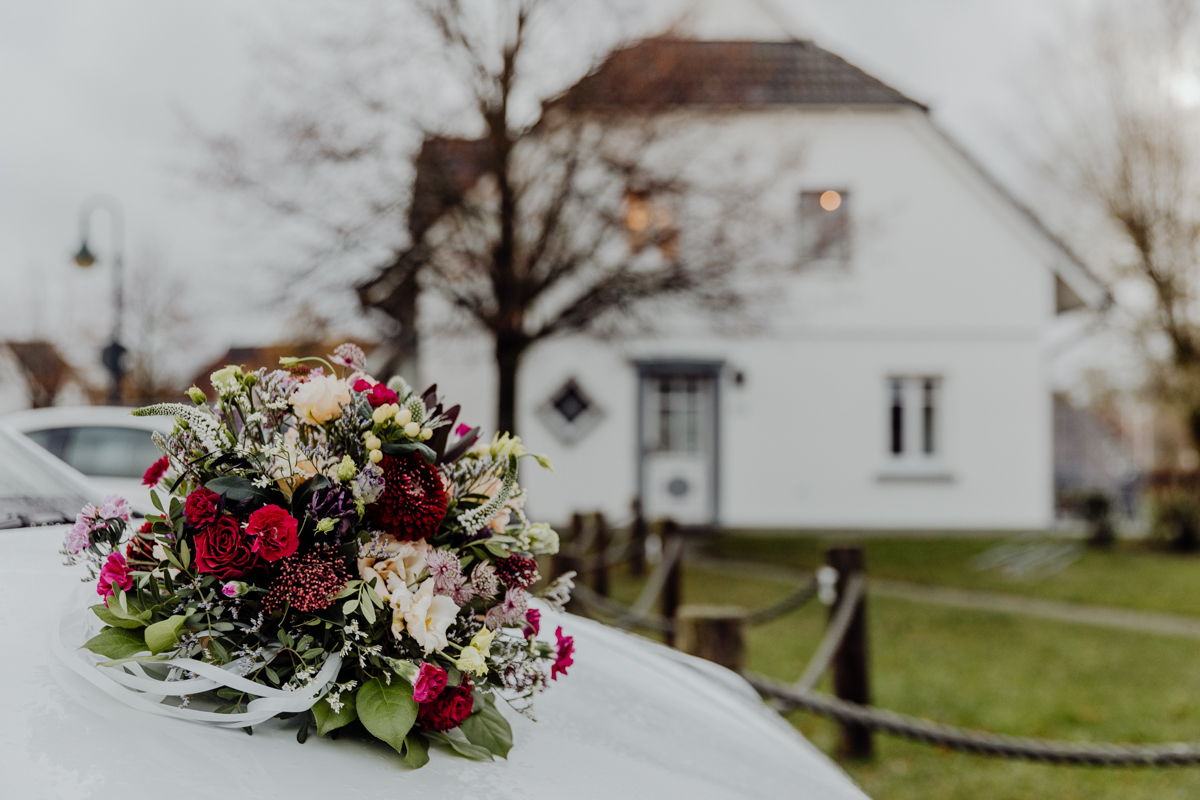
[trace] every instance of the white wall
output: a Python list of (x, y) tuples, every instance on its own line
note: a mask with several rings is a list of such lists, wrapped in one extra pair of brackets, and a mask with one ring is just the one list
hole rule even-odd
[[(1054, 322), (1052, 261), (1061, 255), (933, 132), (916, 111), (773, 111), (724, 117), (718, 123), (730, 151), (756, 143), (759, 160), (800, 148), (803, 160), (783, 175), (767, 202), (778, 215), (794, 214), (799, 190), (849, 188), (856, 229), (854, 262), (846, 272), (811, 272), (787, 279), (777, 301), (758, 309), (769, 325), (751, 339), (722, 338), (688, 323), (651, 338), (606, 343), (577, 337), (545, 343), (529, 352), (521, 373), (519, 430), (530, 449), (550, 454), (558, 470), (552, 477), (532, 468), (525, 473), (533, 514), (562, 521), (573, 511), (599, 509), (624, 520), (636, 491), (636, 358), (697, 358), (727, 363), (721, 385), (720, 490), (721, 523), (738, 527), (1027, 528), (1048, 525), (1052, 519), (1051, 403), (1044, 343)], [(942, 454), (937, 460), (938, 482), (888, 480), (886, 377), (897, 374), (942, 376)], [(464, 421), (492, 427), (495, 379), (489, 342), (476, 337), (425, 336), (422, 355), (423, 380), (436, 381), (452, 402), (464, 403)], [(562, 444), (534, 412), (570, 376), (604, 409), (604, 421), (576, 445)], [(422, 312), (432, 331), (447, 312), (435, 299), (425, 298)], [(736, 387), (731, 377), (740, 370), (746, 382)]]

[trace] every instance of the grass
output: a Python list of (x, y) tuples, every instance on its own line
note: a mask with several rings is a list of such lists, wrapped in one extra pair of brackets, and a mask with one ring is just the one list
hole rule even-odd
[[(1200, 740), (1200, 641), (1102, 629), (1005, 614), (960, 610), (879, 597), (870, 599), (868, 614), (874, 699), (879, 706), (958, 725), (1011, 734), (1069, 740), (1143, 743)], [(1050, 766), (954, 753), (879, 735), (877, 759), (869, 763), (847, 763), (843, 766), (871, 797), (881, 800), (983, 800), (1084, 798), (1133, 800), (1200, 796), (1200, 768), (1131, 769)], [(1111, 553), (1089, 553), (1061, 573), (1038, 580), (1014, 582), (969, 568), (970, 558), (996, 544), (996, 540), (868, 540), (867, 559), (871, 574), (895, 579), (1200, 616), (1200, 560), (1167, 555), (1127, 545)], [(787, 680), (797, 678), (825, 629), (825, 609), (814, 603), (747, 633), (749, 669)], [(684, 578), (684, 602), (735, 604), (753, 609), (785, 594), (788, 584), (689, 567)], [(804, 568), (818, 566), (824, 546), (816, 539), (727, 538), (710, 543), (710, 554)], [(836, 725), (798, 711), (789, 718), (817, 747), (832, 754), (836, 740)], [(613, 597), (628, 604), (635, 598), (639, 582), (618, 574), (613, 581)]]

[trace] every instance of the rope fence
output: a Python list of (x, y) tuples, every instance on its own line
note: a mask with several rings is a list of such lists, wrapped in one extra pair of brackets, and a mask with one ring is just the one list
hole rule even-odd
[[(873, 752), (870, 733), (877, 732), (961, 752), (1044, 763), (1117, 767), (1152, 767), (1200, 765), (1200, 743), (1127, 744), (1044, 740), (962, 728), (871, 706), (869, 698), (865, 632), (866, 577), (860, 549), (842, 547), (829, 550), (830, 564), (775, 602), (753, 611), (713, 607), (679, 607), (680, 576), (686, 553), (684, 537), (670, 521), (662, 526), (662, 556), (631, 608), (607, 597), (607, 575), (598, 583), (594, 574), (622, 564), (645, 564), (645, 523), (638, 518), (626, 537), (609, 543), (602, 517), (595, 523), (600, 535), (575, 536), (576, 550), (567, 552), (561, 564), (580, 564), (604, 592), (582, 582), (575, 586), (573, 599), (602, 620), (630, 631), (645, 630), (662, 633), (670, 645), (681, 632), (680, 647), (738, 671), (780, 713), (798, 709), (834, 720), (842, 726), (841, 754), (869, 758)], [(818, 596), (823, 604), (832, 605), (826, 632), (799, 679), (792, 684), (741, 669), (744, 659), (743, 627), (767, 624), (799, 608)], [(833, 669), (836, 696), (813, 690), (818, 681)], [(587, 553), (593, 541), (604, 546), (599, 554)], [(582, 533), (579, 514), (575, 516), (574, 533)], [(837, 578), (836, 593), (828, 581)], [(651, 611), (657, 601), (663, 613)]]

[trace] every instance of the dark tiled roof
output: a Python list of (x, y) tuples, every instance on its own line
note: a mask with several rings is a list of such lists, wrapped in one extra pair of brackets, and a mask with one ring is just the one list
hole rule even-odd
[(720, 105), (745, 106), (782, 105), (833, 106), (856, 105), (903, 105), (926, 108), (837, 56), (808, 41), (777, 42), (711, 41), (658, 38), (645, 40), (617, 52), (550, 104), (576, 109), (586, 109)]

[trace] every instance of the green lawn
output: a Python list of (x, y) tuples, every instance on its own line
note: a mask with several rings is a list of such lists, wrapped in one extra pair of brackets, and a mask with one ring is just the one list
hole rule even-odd
[[(874, 701), (880, 706), (954, 724), (1009, 734), (1083, 741), (1154, 742), (1200, 740), (1200, 641), (1138, 634), (1002, 614), (958, 610), (876, 597), (868, 605)], [(1084, 798), (1177, 798), (1200, 796), (1200, 768), (1118, 769), (1048, 766), (952, 753), (879, 735), (877, 759), (871, 763), (842, 765), (877, 800), (982, 800)], [(996, 541), (883, 540), (867, 542), (870, 574), (908, 581), (1011, 592), (1075, 601), (1200, 614), (1200, 562), (1128, 547), (1111, 554), (1088, 554), (1061, 573), (1035, 581), (1010, 582), (992, 574), (975, 572), (966, 564), (972, 556), (995, 545)], [(796, 679), (824, 631), (825, 609), (814, 603), (749, 633), (749, 668), (784, 680)], [(787, 592), (788, 584), (689, 568), (684, 581), (684, 602), (728, 603), (757, 608)], [(712, 543), (709, 553), (808, 568), (820, 564), (822, 545), (813, 539), (777, 540), (736, 538)], [(825, 752), (833, 751), (836, 726), (806, 713), (795, 712), (791, 721)], [(632, 602), (639, 583), (619, 574), (614, 581), (614, 598)]]

